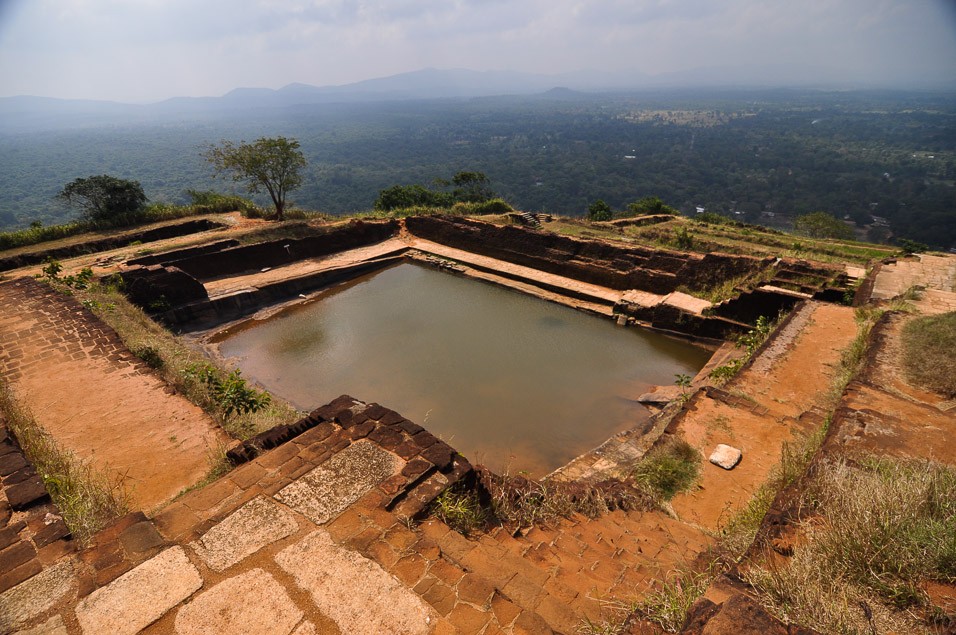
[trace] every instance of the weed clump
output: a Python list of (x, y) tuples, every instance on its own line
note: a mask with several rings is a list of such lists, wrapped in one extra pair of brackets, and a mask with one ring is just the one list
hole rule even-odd
[(902, 361), (906, 375), (912, 383), (927, 388), (948, 398), (956, 398), (956, 311), (939, 315), (913, 319), (904, 326), (902, 334)]
[(482, 504), (478, 492), (460, 485), (456, 485), (445, 490), (431, 503), (430, 514), (438, 518), (454, 530), (462, 534), (467, 535), (485, 526), (489, 519), (488, 511)]
[(652, 449), (636, 467), (632, 475), (634, 481), (648, 489), (653, 495), (661, 500), (670, 500), (680, 492), (688, 490), (694, 485), (699, 475), (702, 456), (695, 448), (682, 439), (671, 437), (664, 443)]

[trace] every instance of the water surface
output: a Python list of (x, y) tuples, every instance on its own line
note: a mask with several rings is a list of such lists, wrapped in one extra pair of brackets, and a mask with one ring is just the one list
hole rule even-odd
[(710, 352), (693, 344), (636, 328), (620, 328), (608, 320), (508, 290), (412, 264), (402, 264), (329, 290), (317, 301), (293, 307), (263, 321), (251, 321), (231, 330), (220, 342), (220, 353), (237, 360), (246, 375), (305, 411), (345, 394), (380, 403), (427, 428), (476, 463), (483, 463), (496, 470), (525, 471), (539, 477), (649, 416), (647, 410), (633, 400), (651, 385), (673, 384), (676, 373), (694, 374), (705, 364)]

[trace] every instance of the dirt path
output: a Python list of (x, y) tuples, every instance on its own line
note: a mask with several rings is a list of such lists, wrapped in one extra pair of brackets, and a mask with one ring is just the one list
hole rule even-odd
[(31, 410), (40, 425), (61, 444), (118, 479), (131, 494), (134, 508), (152, 509), (173, 498), (176, 494), (200, 480), (208, 470), (210, 452), (228, 439), (218, 426), (200, 409), (179, 395), (169, 394), (167, 386), (125, 348), (116, 333), (70, 297), (55, 292), (30, 278), (0, 284), (0, 305), (7, 308), (0, 316), (0, 371), (19, 399)]
[[(769, 347), (727, 389), (696, 400), (690, 412), (680, 421), (676, 431), (701, 452), (705, 459), (698, 488), (675, 498), (672, 505), (681, 518), (712, 530), (717, 529), (746, 504), (759, 486), (767, 480), (774, 466), (780, 462), (782, 445), (821, 423), (828, 390), (833, 380), (843, 350), (853, 340), (857, 331), (852, 308), (812, 302), (805, 305), (788, 323)], [(706, 461), (717, 445), (723, 443), (740, 449), (744, 456), (736, 468), (727, 471)]]

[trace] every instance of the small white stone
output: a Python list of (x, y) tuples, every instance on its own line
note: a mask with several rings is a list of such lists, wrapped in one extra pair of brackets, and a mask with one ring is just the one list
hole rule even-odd
[(742, 457), (742, 452), (738, 449), (725, 444), (718, 444), (714, 451), (709, 457), (709, 461), (713, 464), (728, 470), (733, 469), (740, 461)]

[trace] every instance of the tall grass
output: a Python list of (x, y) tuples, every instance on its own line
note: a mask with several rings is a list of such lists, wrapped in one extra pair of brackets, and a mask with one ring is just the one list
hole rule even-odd
[(904, 371), (908, 379), (915, 384), (938, 393), (948, 398), (956, 398), (956, 311), (934, 316), (922, 317), (913, 319), (904, 326), (902, 333), (902, 359)]
[(20, 404), (5, 383), (0, 382), (0, 412), (25, 453), (41, 477), (54, 503), (61, 513), (74, 538), (82, 543), (86, 541), (97, 531), (115, 519), (126, 514), (129, 510), (130, 494), (122, 478), (114, 478), (94, 469), (91, 464), (80, 460), (71, 452), (61, 447), (35, 420), (30, 412)]
[(814, 512), (801, 526), (806, 541), (797, 546), (787, 567), (762, 566), (751, 569), (746, 578), (761, 594), (762, 601), (779, 617), (827, 632), (854, 633), (889, 632), (926, 632), (926, 621), (936, 614), (922, 585), (929, 580), (956, 583), (956, 468), (925, 462), (870, 458), (853, 464), (842, 460), (825, 464), (817, 473), (804, 495), (804, 505)]

